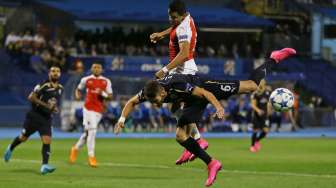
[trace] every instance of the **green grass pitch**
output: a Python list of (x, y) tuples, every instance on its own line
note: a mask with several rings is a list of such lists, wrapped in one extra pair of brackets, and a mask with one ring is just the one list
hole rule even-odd
[[(41, 144), (39, 140), (31, 140), (16, 148), (11, 161), (7, 163), (0, 161), (0, 188), (18, 187), (27, 188), (57, 188), (61, 187), (82, 188), (104, 187), (113, 188), (167, 188), (187, 187), (194, 188), (203, 187), (207, 176), (206, 166), (198, 159), (183, 166), (176, 166), (174, 162), (183, 150), (173, 139), (97, 139), (96, 150), (97, 159), (100, 165), (98, 168), (91, 168), (87, 165), (86, 148), (80, 152), (77, 163), (73, 165), (67, 163), (70, 146), (75, 143), (76, 139), (54, 139), (52, 145), (52, 152), (50, 163), (58, 168), (54, 173), (43, 176), (39, 174), (41, 157), (40, 152)], [(219, 174), (215, 183), (212, 187), (233, 188), (336, 188), (336, 140), (327, 138), (311, 139), (267, 139), (262, 142), (262, 150), (256, 154), (248, 152), (249, 139), (208, 139), (210, 145), (207, 152), (222, 162), (224, 168)], [(0, 140), (1, 155), (11, 140)]]

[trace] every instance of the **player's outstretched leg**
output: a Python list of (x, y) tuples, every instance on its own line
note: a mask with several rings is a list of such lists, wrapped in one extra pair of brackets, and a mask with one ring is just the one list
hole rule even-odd
[[(185, 149), (182, 154), (176, 162), (175, 164), (178, 165), (182, 165), (180, 164), (187, 163), (188, 161), (192, 161), (196, 159), (197, 157), (193, 154), (187, 150)], [(205, 139), (201, 138), (199, 139), (195, 139), (199, 145), (203, 150), (206, 150), (207, 149), (209, 145), (207, 141)]]
[[(209, 145), (208, 143), (205, 139), (201, 138), (197, 140), (197, 142), (203, 150), (207, 150), (207, 149)], [(196, 159), (196, 157), (193, 153), (189, 158), (189, 161), (192, 161)]]
[(282, 48), (284, 49), (274, 51), (271, 53), (270, 58), (272, 58), (277, 63), (279, 63), (285, 59), (291, 56), (296, 54), (296, 50), (292, 48)]
[(9, 162), (11, 158), (13, 151), (18, 145), (27, 140), (27, 137), (25, 137), (21, 135), (22, 136), (17, 136), (12, 142), (10, 145), (8, 145), (7, 149), (6, 149), (3, 157), (5, 162)]
[[(206, 150), (207, 149), (209, 144), (208, 143), (205, 139), (201, 138), (201, 135), (198, 129), (196, 124), (194, 123), (189, 126), (191, 126), (191, 130), (190, 135), (195, 139), (202, 149)], [(185, 149), (182, 154), (179, 158), (175, 163), (176, 165), (180, 165), (189, 161), (193, 161), (196, 157), (196, 156), (187, 150)]]
[(184, 148), (192, 153), (197, 157), (201, 159), (208, 167), (208, 177), (205, 184), (207, 186), (211, 186), (214, 182), (216, 178), (217, 174), (222, 167), (221, 163), (217, 160), (210, 157), (200, 146), (195, 139), (189, 136), (186, 132), (184, 128), (178, 127), (176, 133), (176, 139)]
[(294, 49), (290, 48), (284, 48), (284, 49), (273, 51), (269, 59), (266, 59), (265, 63), (254, 70), (251, 74), (249, 79), (255, 82), (257, 86), (260, 84), (261, 80), (265, 78), (267, 72), (271, 70), (274, 64), (275, 64), (279, 63), (287, 58), (296, 54), (296, 52)]

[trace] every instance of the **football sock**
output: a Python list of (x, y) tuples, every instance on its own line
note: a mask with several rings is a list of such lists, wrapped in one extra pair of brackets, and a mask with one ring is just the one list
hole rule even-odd
[(252, 134), (251, 141), (251, 146), (255, 146), (254, 145), (257, 140), (257, 132), (253, 132)]
[(254, 81), (258, 86), (260, 83), (260, 81), (266, 77), (266, 73), (270, 71), (271, 70), (273, 65), (275, 64), (275, 60), (271, 59), (266, 59), (265, 63), (261, 65), (252, 72), (249, 78), (249, 80), (250, 80)]
[(92, 129), (88, 130), (87, 144), (88, 154), (90, 157), (94, 157), (95, 155), (95, 139), (97, 130), (95, 129)]
[(10, 150), (13, 151), (15, 147), (19, 145), (19, 144), (23, 142), (21, 141), (19, 136), (17, 136), (13, 141), (10, 146)]
[(189, 151), (199, 158), (207, 164), (209, 164), (211, 162), (211, 158), (199, 145), (196, 141), (196, 140), (191, 137), (188, 138), (188, 139), (181, 143), (180, 144)]
[(258, 137), (257, 140), (259, 141), (265, 137), (266, 137), (267, 133), (264, 131), (262, 131)]
[(78, 149), (82, 148), (82, 147), (85, 143), (87, 139), (87, 135), (88, 135), (87, 131), (84, 131), (84, 134), (83, 132), (79, 139), (77, 143), (76, 142), (75, 147), (78, 151)]
[(50, 144), (43, 144), (42, 147), (42, 155), (43, 161), (42, 161), (43, 163), (41, 164), (48, 164), (50, 152)]

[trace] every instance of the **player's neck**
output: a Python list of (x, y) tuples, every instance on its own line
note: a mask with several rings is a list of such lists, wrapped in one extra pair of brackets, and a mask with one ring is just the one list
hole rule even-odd
[(92, 74), (94, 77), (98, 78), (102, 75), (98, 75)]
[(51, 83), (52, 87), (57, 87), (58, 85), (58, 80), (56, 81), (52, 81), (54, 80), (49, 79), (50, 83)]

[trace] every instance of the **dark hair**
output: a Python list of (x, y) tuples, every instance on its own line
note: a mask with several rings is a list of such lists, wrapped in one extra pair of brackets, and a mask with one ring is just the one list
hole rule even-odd
[(92, 64), (92, 65), (97, 64), (103, 66), (103, 63), (99, 61), (94, 61)]
[(153, 101), (159, 92), (161, 87), (158, 81), (154, 80), (150, 80), (152, 81), (148, 81), (145, 85), (144, 90), (144, 94), (145, 98), (151, 102)]
[(56, 68), (60, 68), (58, 69), (62, 70), (60, 65), (56, 64), (54, 64), (50, 66), (49, 69), (50, 71), (52, 67), (53, 69), (53, 67)]
[(169, 7), (169, 11), (172, 12), (176, 12), (180, 15), (182, 15), (186, 13), (186, 8), (185, 3), (181, 0), (174, 0), (170, 2)]

